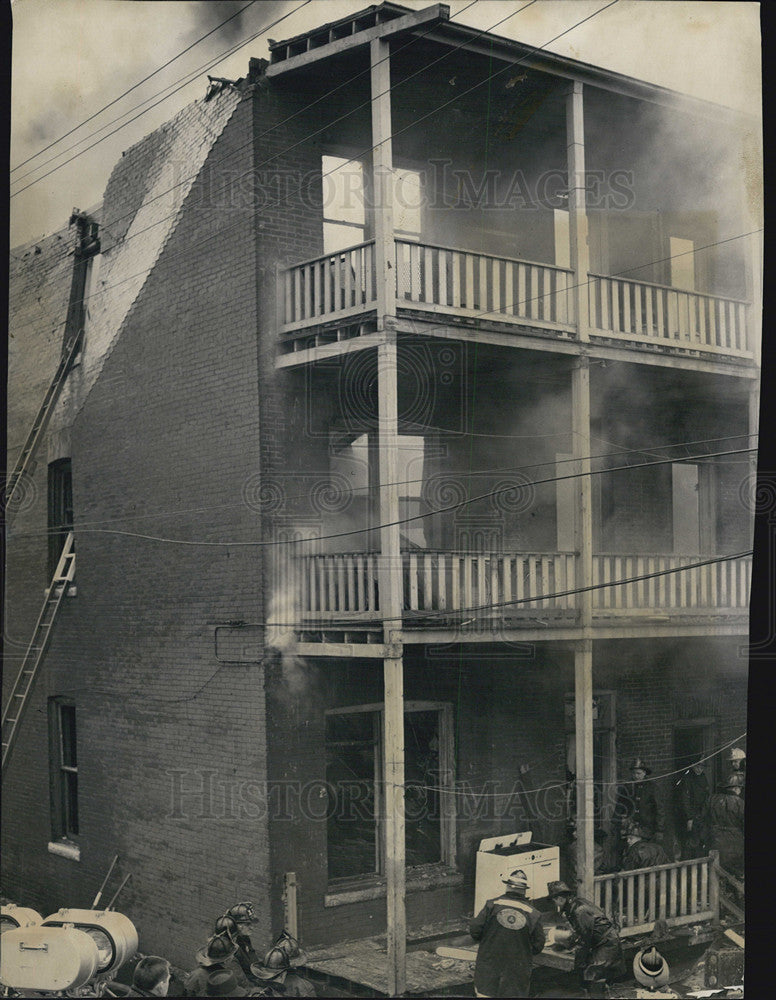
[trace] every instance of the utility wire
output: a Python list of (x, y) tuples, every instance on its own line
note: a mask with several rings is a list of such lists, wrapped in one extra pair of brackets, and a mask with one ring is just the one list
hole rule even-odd
[(11, 173), (40, 155), (72, 134), (106, 110), (114, 105), (130, 93), (135, 90), (213, 34), (217, 32), (233, 19), (238, 17), (254, 4), (257, 0), (250, 0), (246, 5), (185, 48), (142, 79), (130, 87), (90, 116), (41, 149), (15, 166), (10, 168)]
[[(564, 465), (582, 461), (593, 461), (633, 454), (640, 455), (653, 453), (662, 449), (686, 447), (694, 445), (758, 437), (757, 433), (744, 433), (736, 435), (659, 445), (637, 449), (631, 449), (615, 452), (529, 464), (518, 467), (510, 466), (469, 471), (450, 470), (430, 477), (398, 481), (390, 484), (381, 484), (381, 488), (388, 486), (398, 486), (429, 482), (444, 477), (452, 481), (458, 476), (501, 475), (511, 473), (524, 474), (525, 470)], [(79, 530), (88, 526), (119, 521), (155, 519), (161, 517), (195, 513), (209, 513), (220, 510), (239, 509), (252, 504), (243, 501), (235, 504), (220, 504), (203, 507), (170, 509), (143, 514), (125, 515), (79, 522)], [(377, 485), (340, 489), (333, 484), (327, 486), (327, 495), (341, 496), (377, 490)], [(274, 484), (279, 479), (296, 480), (297, 474), (293, 472), (268, 474), (263, 481), (264, 486)], [(52, 527), (40, 532), (22, 532), (12, 537), (38, 537), (61, 533), (61, 528)], [(700, 461), (705, 455), (688, 455), (672, 458), (664, 456), (672, 462)], [(310, 490), (303, 493), (283, 497), (284, 502), (310, 498)], [(510, 489), (528, 488), (533, 485), (527, 481), (511, 483)], [(323, 469), (320, 473), (321, 479), (315, 483), (326, 483), (327, 472)], [(602, 469), (602, 474), (610, 470)], [(256, 506), (261, 507), (261, 500)]]
[[(235, 52), (249, 44), (263, 33), (265, 29), (261, 31), (243, 41), (237, 43), (229, 49), (222, 53), (214, 60), (209, 60), (193, 71), (180, 78), (161, 91), (118, 116), (110, 122), (96, 130), (87, 137), (83, 139), (79, 140), (67, 149), (61, 152), (21, 177), (16, 178), (15, 181), (19, 181), (48, 163), (52, 162), (60, 156), (96, 135), (104, 129), (117, 122), (122, 118), (158, 97), (177, 83), (186, 80), (181, 87), (177, 87), (155, 104), (152, 106), (155, 107), (182, 89), (195, 79), (203, 69), (209, 69), (216, 65)], [(256, 137), (257, 140), (261, 139), (272, 131), (280, 127), (321, 102), (328, 99), (338, 91), (350, 85), (357, 79), (370, 73), (370, 68), (356, 74), (323, 95), (316, 99), (265, 131)], [(408, 42), (394, 50), (392, 55), (395, 55), (407, 48), (435, 30), (435, 25), (421, 34), (414, 37)], [(170, 192), (196, 175), (191, 175), (178, 182), (170, 188), (143, 204), (148, 204)], [(223, 161), (232, 157), (234, 152), (238, 152), (248, 147), (251, 143), (248, 143), (235, 149), (225, 156), (213, 161), (211, 165), (216, 166)], [(108, 223), (101, 223), (101, 227), (106, 228), (134, 213), (130, 211), (121, 216), (116, 217)], [(458, 17), (480, 0), (473, 0), (448, 20), (453, 21), (454, 17)], [(84, 149), (59, 166), (63, 166), (89, 150)], [(130, 122), (126, 122), (109, 134), (114, 135)], [(390, 54), (382, 60), (378, 61), (377, 65), (391, 58)], [(525, 6), (529, 6), (538, 1), (536, 0), (530, 0)], [(457, 45), (456, 49), (462, 47)], [(145, 110), (150, 111), (152, 107)], [(525, 9), (525, 7), (519, 9)]]
[[(529, 56), (527, 55), (506, 65), (494, 73), (490, 73), (482, 80), (453, 97), (436, 108), (391, 134), (389, 138), (393, 139), (437, 113), (456, 101), (484, 85), (489, 83), (492, 79), (508, 70), (512, 71), (524, 61)], [(255, 175), (258, 169), (289, 152), (325, 131), (337, 122), (345, 119), (361, 108), (373, 103), (374, 98), (361, 105), (294, 143), (290, 146), (259, 163), (254, 165), (235, 178), (230, 178), (230, 182), (238, 181), (250, 175)], [(608, 4), (572, 25), (541, 46), (536, 47), (533, 51), (537, 51), (545, 47), (620, 1), (611, 0)], [(196, 248), (200, 248), (211, 240), (217, 238), (222, 238), (224, 234), (236, 226), (244, 223), (245, 219), (238, 219), (231, 225), (198, 241)], [(422, 67), (414, 73), (400, 82), (405, 83), (458, 49), (464, 47), (466, 43), (462, 44), (451, 50), (433, 62)], [(103, 288), (94, 294), (99, 295), (128, 281), (146, 274), (144, 270)], [(173, 217), (178, 212), (174, 212), (126, 238), (124, 243), (131, 239)], [(373, 150), (376, 145), (370, 145), (346, 160), (345, 164), (354, 162)], [(511, 13), (497, 22), (488, 29), (482, 29), (479, 34), (485, 34), (508, 18), (520, 12), (519, 10)], [(167, 255), (166, 260), (171, 260), (190, 253), (192, 249), (188, 248), (177, 253)], [(265, 211), (269, 206), (263, 205), (253, 213), (254, 217), (260, 210)], [(322, 178), (336, 171), (332, 170), (321, 174)], [(283, 199), (278, 199), (274, 205), (280, 205)], [(375, 97), (383, 96), (391, 91), (387, 91)], [(111, 224), (116, 223), (113, 219)]]
[[(309, 539), (230, 541), (211, 541), (176, 539), (115, 529), (81, 529), (77, 524), (71, 529), (76, 533), (111, 534), (173, 544), (193, 546), (260, 547), (305, 544), (379, 531), (384, 528), (402, 525), (458, 509), (484, 499), (511, 492), (516, 488), (515, 484), (509, 484), (429, 511), (373, 526), (324, 535)], [(634, 464), (540, 479), (519, 484), (521, 488), (590, 476), (657, 466), (674, 463), (675, 459), (662, 459), (657, 461)], [(728, 455), (754, 453), (758, 449), (746, 448), (705, 454), (698, 457), (713, 458)]]

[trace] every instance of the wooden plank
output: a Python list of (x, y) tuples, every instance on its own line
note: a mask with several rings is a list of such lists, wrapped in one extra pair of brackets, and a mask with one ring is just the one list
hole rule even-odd
[(517, 301), (515, 305), (515, 315), (525, 318), (528, 314), (527, 310), (526, 275), (527, 267), (523, 264), (517, 264), (518, 292)]
[(656, 289), (656, 305), (657, 335), (661, 338), (666, 338), (667, 334), (664, 313), (664, 302), (666, 294), (663, 289)]
[(463, 256), (463, 267), (464, 271), (463, 280), (463, 286), (462, 307), (474, 310), (477, 308), (475, 300), (474, 283), (474, 256), (466, 252)]
[(438, 302), (442, 305), (448, 305), (448, 283), (447, 274), (449, 259), (449, 251), (439, 250), (437, 252), (438, 279), (439, 285)]
[(410, 587), (409, 598), (410, 598), (409, 605), (412, 610), (419, 610), (418, 565), (418, 555), (414, 552), (410, 552), (408, 561), (409, 563), (409, 583)]
[(555, 274), (555, 316), (558, 323), (565, 324), (569, 323), (568, 310), (568, 274), (564, 271), (557, 271)]
[(487, 603), (487, 589), (486, 580), (487, 558), (483, 552), (476, 557), (477, 573), (477, 594), (475, 602), (478, 605), (483, 605)]
[(452, 276), (452, 306), (455, 308), (460, 308), (462, 304), (461, 297), (461, 254), (454, 252), (451, 254)]
[(478, 255), (479, 288), (478, 309), (484, 313), (489, 311), (489, 298), (488, 289), (490, 274), (490, 269), (493, 264), (493, 260), (483, 255)]
[(501, 263), (497, 258), (491, 262), (492, 303), (492, 311), (495, 313), (504, 313), (502, 301), (501, 282)]
[(677, 914), (677, 899), (678, 877), (678, 871), (675, 867), (669, 870), (669, 913), (672, 917)]
[(653, 922), (656, 918), (657, 892), (657, 874), (655, 871), (651, 871), (648, 877), (649, 883), (648, 898), (649, 920)]
[(680, 884), (680, 890), (679, 915), (686, 915), (688, 906), (687, 890), (688, 888), (687, 884), (688, 880), (687, 873), (687, 865), (682, 865), (679, 872)]
[(698, 912), (699, 908), (698, 901), (698, 866), (694, 863), (690, 869), (690, 912), (694, 914)]
[(423, 589), (424, 609), (433, 609), (433, 575), (431, 554), (425, 553), (423, 559)]
[(428, 247), (423, 247), (423, 273), (422, 277), (423, 285), (423, 301), (427, 303), (435, 303), (433, 288), (433, 251)]
[[(528, 565), (528, 576), (529, 584), (527, 596), (534, 598), (538, 595), (537, 574), (537, 558), (532, 555), (527, 557)], [(539, 606), (536, 601), (531, 601), (529, 605), (532, 609)]]
[(624, 332), (629, 333), (633, 332), (631, 317), (631, 286), (629, 282), (621, 282), (623, 300), (621, 318), (621, 328)]
[(623, 887), (627, 897), (627, 922), (628, 926), (633, 926), (635, 922), (635, 894), (636, 890), (635, 881), (635, 876), (631, 875), (627, 875), (623, 881)]
[(474, 568), (473, 562), (476, 557), (464, 556), (462, 559), (464, 571), (464, 590), (463, 599), (465, 608), (470, 608), (474, 605), (472, 586), (472, 580)]
[(461, 605), (460, 592), (460, 561), (459, 557), (455, 555), (450, 555), (451, 575), (451, 609), (460, 609)]
[(505, 555), (502, 557), (503, 573), (503, 600), (505, 605), (504, 609), (504, 613), (508, 613), (510, 610), (509, 604), (512, 600), (512, 570), (513, 560), (511, 555)]
[(610, 315), (611, 282), (607, 279), (596, 279), (600, 292), (600, 317), (598, 325), (601, 329), (606, 330), (610, 329), (611, 320)]
[(442, 553), (437, 553), (437, 579), (438, 601), (438, 606), (440, 610), (445, 610), (447, 607), (446, 568), (446, 556)]
[(654, 289), (645, 286), (646, 320), (646, 333), (649, 338), (654, 338), (655, 334), (653, 311), (653, 307)]
[(634, 318), (634, 331), (642, 335), (646, 332), (642, 320), (642, 287), (637, 284), (632, 285), (633, 296)]
[(658, 919), (665, 919), (667, 915), (667, 908), (668, 904), (667, 895), (667, 871), (664, 869), (659, 872), (659, 886), (658, 909)]

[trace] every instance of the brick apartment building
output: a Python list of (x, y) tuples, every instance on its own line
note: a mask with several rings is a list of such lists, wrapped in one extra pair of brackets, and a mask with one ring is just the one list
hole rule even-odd
[[(652, 765), (671, 825), (672, 772), (737, 740), (746, 730), (749, 556), (751, 545), (751, 445), (757, 429), (759, 269), (744, 162), (753, 163), (753, 123), (719, 107), (451, 22), (442, 4), (415, 11), (388, 2), (271, 47), (271, 61), (253, 60), (244, 80), (220, 84), (121, 156), (95, 212), (75, 213), (70, 226), (12, 253), (8, 457), (15, 463), (67, 347), (79, 337), (40, 443), (12, 498), (7, 535), (5, 705), (70, 531), (77, 561), (3, 771), (3, 893), (43, 911), (90, 903), (115, 853), (128, 883), (117, 905), (137, 923), (143, 947), (186, 966), (225, 906), (250, 897), (260, 913), (259, 941), (282, 928), (285, 875), (296, 874), (299, 935), (310, 946), (389, 932), (400, 954), (405, 932), (469, 911), (479, 839), (529, 828), (540, 843), (562, 844), (568, 816), (567, 771), (578, 781), (582, 885), (590, 888), (593, 824), (609, 828), (613, 790), (636, 754)], [(711, 758), (712, 779), (727, 767), (720, 752)]]

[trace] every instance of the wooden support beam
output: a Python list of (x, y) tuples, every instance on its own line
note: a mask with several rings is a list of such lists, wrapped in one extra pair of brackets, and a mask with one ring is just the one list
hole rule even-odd
[(395, 251), (393, 221), (393, 174), (391, 128), (391, 112), (389, 44), (381, 37), (370, 42), (371, 68), (371, 92), (375, 247), (375, 260), (377, 287), (377, 329), (381, 330), (385, 328), (386, 319), (395, 319), (396, 312), (395, 263)]
[(582, 82), (576, 81), (570, 85), (567, 95), (566, 116), (567, 146), (568, 197), (571, 267), (575, 273), (573, 279), (579, 342), (588, 341), (590, 336), (589, 277), (590, 266), (586, 209), (585, 158)]
[(404, 806), (404, 727), (403, 660), (401, 641), (402, 609), (402, 571), (399, 528), (398, 457), (397, 345), (394, 338), (392, 343), (382, 344), (377, 351), (378, 383), (378, 450), (381, 554), (379, 568), (380, 599), (384, 630), (384, 642), (394, 655), (386, 655), (384, 662), (384, 720), (383, 749), (385, 792), (385, 872), (387, 884), (387, 931), (388, 977), (391, 996), (401, 996), (406, 988), (405, 837)]
[(443, 4), (435, 4), (429, 7), (385, 22), (378, 22), (372, 27), (365, 30), (356, 30), (354, 20), (352, 33), (339, 39), (332, 38), (327, 44), (309, 49), (303, 52), (272, 63), (266, 67), (265, 73), (268, 78), (302, 69), (322, 60), (348, 52), (377, 40), (381, 40), (413, 29), (449, 19), (449, 7)]
[[(577, 595), (579, 622), (584, 637), (575, 644), (575, 704), (577, 823), (577, 876), (581, 881), (581, 895), (592, 899), (594, 872), (594, 826), (593, 711), (592, 627), (593, 592), (588, 590)], [(576, 460), (574, 468), (579, 477), (574, 482), (574, 533), (576, 554), (576, 586), (584, 588), (593, 585), (592, 502), (590, 428), (590, 374), (588, 357), (579, 357), (572, 370), (572, 454)]]

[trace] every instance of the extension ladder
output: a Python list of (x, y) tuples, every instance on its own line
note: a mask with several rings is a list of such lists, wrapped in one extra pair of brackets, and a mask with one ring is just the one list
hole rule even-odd
[(2, 769), (4, 770), (37, 674), (49, 644), (52, 628), (62, 601), (73, 579), (75, 567), (74, 536), (71, 530), (67, 535), (63, 549), (35, 627), (34, 633), (25, 653), (22, 664), (2, 716)]
[(81, 336), (80, 331), (66, 344), (53, 379), (49, 386), (15, 466), (8, 480), (5, 493), (5, 503), (6, 519), (13, 511), (13, 500), (18, 488), (24, 477), (32, 472), (35, 466), (33, 458), (70, 369), (80, 346)]

